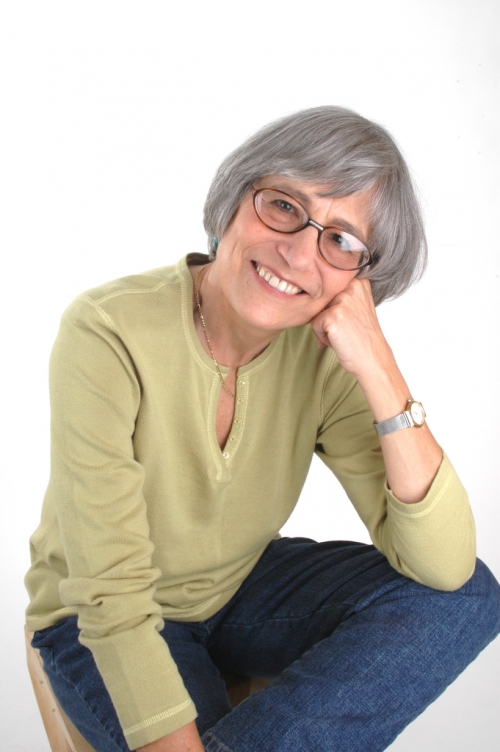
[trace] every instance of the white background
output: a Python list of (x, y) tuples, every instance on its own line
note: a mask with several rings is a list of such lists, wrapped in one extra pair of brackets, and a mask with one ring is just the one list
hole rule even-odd
[[(173, 262), (186, 253), (206, 248), (200, 213), (208, 186), (222, 157), (258, 128), (276, 117), (306, 107), (333, 103), (348, 106), (388, 127), (403, 148), (421, 191), (430, 242), (430, 263), (425, 279), (402, 298), (379, 308), (383, 327), (415, 397), (423, 400), (431, 426), (468, 488), (477, 523), (479, 554), (499, 577), (499, 309), (499, 55), (500, 3), (496, 0), (355, 0), (340, 2), (284, 0), (151, 2), (10, 1), (0, 5), (0, 212), (2, 336), (2, 489), (1, 522), (2, 589), (0, 714), (3, 752), (46, 752), (48, 747), (25, 668), (22, 635), (26, 597), (22, 580), (28, 565), (28, 536), (36, 526), (49, 471), (47, 365), (60, 314), (77, 293), (108, 279)], [(499, 699), (500, 643), (498, 639), (422, 717), (403, 733), (390, 750), (496, 751), (500, 748)], [(284, 532), (315, 537), (366, 539), (366, 533), (320, 461), (314, 464), (300, 504)]]

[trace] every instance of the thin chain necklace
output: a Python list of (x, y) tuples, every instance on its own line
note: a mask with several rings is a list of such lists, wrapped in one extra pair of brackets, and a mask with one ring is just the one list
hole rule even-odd
[(196, 276), (194, 284), (194, 292), (200, 319), (209, 350), (215, 365), (216, 371), (220, 379), (222, 386), (228, 395), (232, 398), (234, 398), (234, 394), (229, 390), (225, 383), (224, 379), (212, 348), (207, 331), (205, 322), (201, 307), (201, 305), (198, 290), (198, 282), (201, 274), (206, 271), (208, 265), (204, 265), (199, 271)]

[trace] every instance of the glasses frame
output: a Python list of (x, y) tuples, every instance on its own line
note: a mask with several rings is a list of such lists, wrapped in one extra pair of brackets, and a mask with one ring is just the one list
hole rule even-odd
[[(342, 271), (358, 271), (363, 268), (372, 264), (376, 261), (377, 255), (372, 253), (365, 242), (351, 232), (347, 233), (363, 244), (368, 253), (368, 260), (359, 266), (349, 269), (339, 267), (329, 261), (322, 253), (320, 243), (322, 234), (327, 230), (338, 230), (341, 232), (346, 232), (342, 227), (334, 225), (324, 227), (309, 217), (308, 213), (303, 205), (292, 195), (278, 189), (268, 187), (259, 189), (252, 188), (251, 192), (253, 199), (253, 205), (255, 213), (258, 218), (265, 226), (274, 231), (284, 234), (294, 234), (301, 231), (307, 227), (312, 226), (318, 230), (318, 236), (317, 243), (318, 251), (321, 257), (328, 265), (333, 267)], [(264, 221), (257, 211), (256, 200), (258, 195), (267, 191), (272, 191), (283, 195), (291, 199), (300, 206), (308, 220), (299, 227), (293, 230), (280, 230), (270, 226)]]

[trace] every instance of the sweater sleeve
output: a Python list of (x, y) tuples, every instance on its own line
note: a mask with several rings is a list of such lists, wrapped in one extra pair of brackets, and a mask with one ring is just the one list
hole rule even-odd
[[(337, 477), (366, 527), (375, 546), (382, 552), (397, 571), (423, 584), (439, 590), (451, 591), (459, 588), (473, 575), (475, 564), (475, 527), (467, 494), (447, 456), (443, 454), (441, 465), (425, 498), (418, 503), (408, 504), (400, 502), (388, 488), (380, 443), (373, 425), (373, 417), (361, 389), (355, 379), (338, 368), (324, 386), (324, 417), (318, 433), (316, 452)], [(346, 379), (352, 382), (346, 390)]]
[(65, 312), (51, 358), (50, 373), (52, 451), (50, 488), (54, 498), (69, 575), (60, 585), (60, 598), (65, 605), (77, 609), (81, 643), (90, 649), (114, 704), (128, 744), (132, 750), (165, 735), (195, 719), (196, 711), (165, 642), (159, 633), (163, 625), (161, 608), (155, 600), (155, 585), (160, 573), (152, 563), (153, 545), (150, 540), (146, 502), (143, 495), (144, 470), (134, 457), (133, 434), (141, 397), (140, 379), (131, 356), (108, 316), (90, 299), (79, 298)]

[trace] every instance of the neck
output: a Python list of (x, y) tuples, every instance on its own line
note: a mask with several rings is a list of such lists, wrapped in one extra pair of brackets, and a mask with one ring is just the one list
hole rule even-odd
[[(246, 365), (258, 356), (280, 332), (269, 332), (253, 327), (239, 317), (231, 307), (220, 291), (214, 262), (204, 267), (192, 270), (194, 283), (199, 273), (196, 285), (208, 336), (217, 361), (219, 365), (231, 368), (236, 368)], [(211, 355), (206, 339), (195, 302), (195, 325), (200, 341), (207, 354)]]

